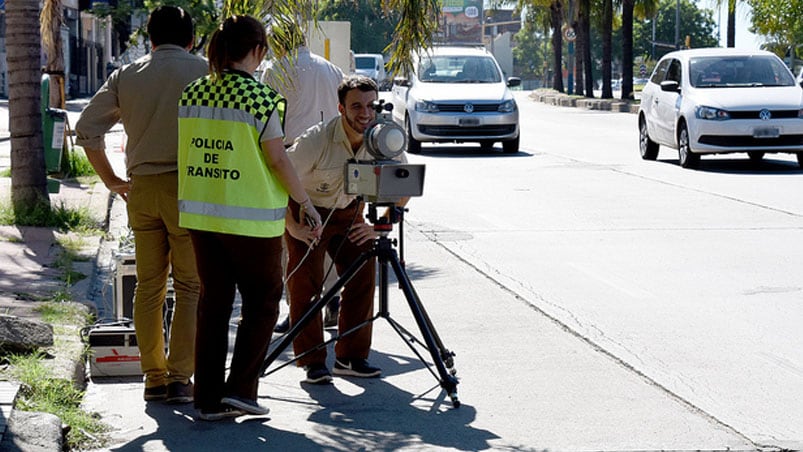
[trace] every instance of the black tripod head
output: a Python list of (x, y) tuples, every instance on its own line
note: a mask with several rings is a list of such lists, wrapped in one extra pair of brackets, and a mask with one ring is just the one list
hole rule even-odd
[[(406, 210), (404, 207), (401, 207), (392, 202), (369, 202), (367, 220), (373, 225), (375, 230), (380, 231), (388, 231), (392, 230), (392, 224), (403, 222), (403, 215)], [(378, 215), (377, 207), (386, 207), (385, 213), (381, 216)]]

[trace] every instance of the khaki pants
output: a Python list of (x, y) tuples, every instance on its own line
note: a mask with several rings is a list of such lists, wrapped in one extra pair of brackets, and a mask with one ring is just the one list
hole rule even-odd
[[(356, 201), (348, 207), (334, 211), (319, 241), (306, 258), (307, 245), (285, 233), (285, 240), (288, 252), (288, 269), (293, 269), (302, 262), (298, 270), (287, 282), (290, 305), (291, 323), (301, 318), (320, 294), (323, 283), (325, 253), (334, 256), (337, 272), (342, 273), (365, 252), (373, 247), (371, 242), (357, 246), (346, 237), (353, 221), (365, 221), (360, 213), (363, 207)], [(338, 330), (341, 334), (354, 328), (372, 318), (374, 309), (375, 259), (369, 259), (365, 264), (344, 286), (341, 295)], [(342, 359), (366, 359), (370, 353), (372, 324), (368, 322), (356, 331), (339, 339), (334, 347), (336, 357)], [(318, 313), (293, 341), (294, 352), (297, 357), (315, 348), (324, 341), (322, 316)], [(323, 348), (298, 359), (297, 366), (325, 363), (327, 350)], [(298, 204), (290, 200), (288, 213), (298, 217)], [(328, 210), (316, 207), (322, 218), (328, 218)]]
[[(188, 382), (194, 371), (194, 351), (196, 324), (196, 313), (200, 284), (196, 268), (195, 257), (188, 231), (178, 226), (177, 172), (163, 174), (131, 177), (131, 187), (127, 205), (129, 224), (134, 233), (137, 281), (134, 302), (134, 323), (141, 359), (141, 366), (146, 379), (146, 387), (158, 386), (176, 381)], [(163, 315), (167, 286), (167, 279), (172, 269), (175, 303), (168, 348), (165, 353), (163, 325)]]

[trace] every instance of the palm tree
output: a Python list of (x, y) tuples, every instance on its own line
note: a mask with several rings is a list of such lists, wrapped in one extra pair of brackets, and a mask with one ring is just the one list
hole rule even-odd
[[(583, 30), (581, 25), (581, 21), (584, 20), (582, 13), (578, 11), (577, 19), (572, 23), (572, 27), (575, 31), (576, 35), (575, 44), (575, 65), (574, 69), (575, 73), (575, 80), (574, 93), (577, 95), (584, 95), (584, 90), (585, 86), (584, 79), (585, 72), (584, 67), (584, 59), (585, 47), (587, 44), (587, 40), (583, 39)], [(591, 94), (589, 97), (593, 97), (593, 90)]]
[(602, 13), (601, 15), (602, 21), (602, 89), (601, 98), (606, 99), (612, 98), (612, 89), (611, 85), (612, 73), (612, 38), (613, 16), (613, 7), (612, 0), (602, 0)]
[(579, 26), (578, 39), (583, 41), (583, 45), (581, 50), (583, 62), (585, 90), (586, 97), (594, 97), (594, 81), (591, 48), (591, 0), (580, 0), (579, 5)]
[(621, 99), (634, 99), (633, 90), (633, 21), (635, 0), (622, 0), (622, 35), (623, 39), (622, 46), (622, 76)]
[(562, 72), (562, 47), (563, 43), (561, 30), (563, 21), (563, 6), (561, 0), (551, 1), (550, 8), (550, 22), (552, 30), (552, 36), (551, 40), (553, 53), (553, 66), (554, 70), (553, 79), (553, 89), (564, 92)]
[(648, 17), (654, 17), (657, 12), (659, 4), (659, 0), (622, 0), (622, 35), (623, 39), (622, 48), (622, 99), (633, 99), (633, 64), (634, 60), (633, 53), (633, 22), (634, 18), (644, 19)]
[(61, 30), (63, 23), (63, 8), (61, 0), (45, 0), (40, 19), (40, 31), (43, 45), (47, 58), (44, 72), (50, 76), (50, 92), (49, 107), (59, 108), (64, 109), (64, 73), (65, 69)]
[[(728, 4), (727, 25), (727, 47), (735, 47), (736, 21), (736, 0), (727, 0)], [(722, 0), (718, 0), (718, 6), (720, 6), (719, 4)]]
[(39, 0), (16, 0), (6, 3), (6, 23), (7, 57), (9, 84), (9, 127), (11, 135), (11, 154), (12, 204), (15, 214), (18, 218), (26, 212), (50, 207), (50, 203), (47, 188), (43, 147), (41, 110), (41, 78), (39, 65), (40, 55), (40, 29), (37, 20), (39, 16)]

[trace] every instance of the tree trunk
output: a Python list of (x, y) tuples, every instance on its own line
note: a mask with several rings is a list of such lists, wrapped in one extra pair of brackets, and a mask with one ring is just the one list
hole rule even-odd
[(584, 15), (581, 19), (580, 23), (583, 30), (582, 35), (585, 42), (583, 51), (583, 55), (585, 74), (585, 86), (586, 96), (592, 98), (594, 97), (594, 80), (592, 60), (591, 49), (591, 30), (590, 26), (591, 8), (591, 4), (590, 0), (580, 0), (580, 10)]
[(562, 63), (562, 30), (561, 30), (563, 11), (562, 10), (562, 3), (559, 1), (553, 1), (550, 7), (550, 19), (552, 30), (553, 69), (554, 67), (553, 82), (553, 89), (564, 93)]
[(602, 45), (602, 88), (601, 99), (612, 99), (612, 88), (611, 84), (612, 74), (612, 25), (613, 15), (612, 0), (603, 0), (602, 22), (602, 36), (603, 40)]
[(49, 107), (63, 109), (65, 108), (64, 91), (64, 74), (65, 70), (62, 35), (61, 30), (63, 23), (63, 6), (61, 0), (45, 0), (40, 20), (42, 41), (47, 58), (44, 72), (50, 76), (50, 92)]
[(633, 22), (634, 0), (623, 0), (622, 5), (622, 35), (623, 39), (622, 48), (622, 74), (621, 99), (634, 99), (633, 88)]
[(727, 47), (735, 47), (736, 21), (736, 0), (728, 0), (728, 6), (727, 29)]
[(583, 32), (579, 22), (582, 13), (578, 13), (578, 21), (573, 23), (573, 28), (576, 34), (575, 45), (575, 66), (574, 70), (575, 74), (575, 82), (574, 93), (581, 96), (584, 95), (584, 69), (583, 57), (585, 42), (582, 36)]
[(39, 14), (39, 0), (15, 0), (6, 3), (6, 18), (7, 60), (9, 83), (9, 126), (11, 137), (11, 153), (12, 203), (16, 215), (44, 204), (49, 205), (43, 148), (41, 106), (40, 37), (38, 20)]

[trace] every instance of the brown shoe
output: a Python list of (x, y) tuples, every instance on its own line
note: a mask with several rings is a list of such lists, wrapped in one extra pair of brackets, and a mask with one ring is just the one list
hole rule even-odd
[(167, 396), (167, 385), (160, 385), (158, 386), (150, 387), (146, 387), (144, 391), (144, 401), (160, 401), (164, 400)]
[(184, 383), (177, 381), (168, 384), (166, 392), (166, 402), (170, 404), (182, 404), (194, 402), (193, 391), (193, 386), (192, 382)]

